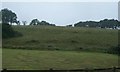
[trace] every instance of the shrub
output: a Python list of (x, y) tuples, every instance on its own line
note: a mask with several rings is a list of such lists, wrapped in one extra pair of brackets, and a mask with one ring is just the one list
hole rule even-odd
[(120, 55), (120, 45), (119, 45), (115, 47), (111, 47), (108, 51), (108, 53), (115, 54), (116, 54)]
[(8, 38), (20, 36), (22, 36), (22, 34), (17, 32), (18, 31), (14, 31), (11, 25), (7, 24), (2, 24), (2, 37), (3, 39)]
[(39, 41), (37, 40), (29, 40), (31, 41), (26, 41), (26, 43), (39, 43)]

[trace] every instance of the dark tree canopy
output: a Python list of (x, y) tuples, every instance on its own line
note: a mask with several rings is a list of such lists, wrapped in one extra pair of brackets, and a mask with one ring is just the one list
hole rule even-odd
[(42, 25), (49, 26), (55, 26), (55, 24), (51, 24), (45, 21), (40, 21), (42, 22), (38, 23), (38, 25)]
[(12, 11), (7, 9), (6, 7), (4, 10), (3, 8), (0, 12), (1, 15), (2, 13), (2, 19), (1, 19), (3, 24), (8, 24), (17, 23), (17, 15), (13, 12)]
[(19, 25), (20, 25), (20, 21), (17, 21), (16, 24)]
[(30, 25), (42, 25), (51, 26), (55, 26), (55, 24), (51, 24), (45, 21), (41, 21), (41, 22), (37, 19), (33, 19), (30, 23)]
[[(23, 35), (22, 34), (17, 32), (13, 30), (12, 25), (12, 23), (20, 24), (19, 20), (18, 22), (17, 19), (17, 15), (13, 12), (12, 11), (7, 9), (6, 7), (4, 10), (3, 8), (0, 12), (0, 17), (1, 15), (0, 19), (0, 23), (1, 21), (0, 26), (2, 26), (2, 38), (9, 38), (19, 36)], [(10, 24), (11, 24), (11, 25), (10, 26)]]
[(98, 21), (100, 22), (93, 21), (79, 22), (73, 25), (76, 27), (96, 27), (107, 28), (111, 28), (120, 27), (120, 24), (118, 20), (111, 19), (107, 20), (109, 19), (106, 19), (102, 20)]
[(66, 27), (72, 27), (72, 25), (66, 25)]
[(104, 27), (108, 28), (111, 28), (120, 26), (117, 20), (112, 19), (108, 20), (109, 19), (103, 19), (105, 20), (101, 20), (99, 23), (101, 27), (106, 28)]
[(38, 25), (40, 23), (38, 19), (33, 19), (30, 23), (30, 25)]
[(41, 21), (38, 25), (49, 25), (49, 23), (45, 21)]

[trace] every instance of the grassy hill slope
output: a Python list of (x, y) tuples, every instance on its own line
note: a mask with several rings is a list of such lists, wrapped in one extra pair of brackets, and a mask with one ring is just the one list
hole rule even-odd
[(22, 33), (24, 35), (21, 37), (19, 37), (8, 39), (3, 40), (3, 47), (6, 48), (14, 48), (27, 49), (31, 49), (48, 50), (77, 50), (81, 51), (85, 50), (90, 51), (104, 51), (110, 48), (117, 46), (118, 42), (118, 31), (116, 30), (105, 29), (91, 28), (84, 28), (80, 27), (76, 28), (70, 27), (60, 27), (44, 26), (13, 26), (13, 29), (17, 31)]
[[(47, 69), (51, 68), (56, 69), (71, 69), (90, 68), (105, 68), (109, 67), (118, 66), (118, 57), (119, 56), (105, 53), (96, 53), (99, 52), (106, 52), (112, 48), (116, 47), (118, 43), (118, 31), (116, 30), (103, 29), (93, 28), (84, 28), (80, 27), (76, 28), (70, 27), (62, 27), (42, 26), (13, 26), (13, 29), (23, 34), (24, 35), (20, 37), (16, 37), (8, 39), (3, 39), (3, 43), (2, 41), (3, 47), (2, 52), (3, 68), (12, 69)], [(27, 50), (22, 50), (22, 49), (26, 49)], [(88, 52), (88, 51), (92, 51), (93, 52)], [(13, 48), (15, 49), (10, 49)]]

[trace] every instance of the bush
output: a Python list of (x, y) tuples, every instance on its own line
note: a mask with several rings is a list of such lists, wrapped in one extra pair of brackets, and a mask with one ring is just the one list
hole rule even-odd
[(120, 55), (120, 45), (119, 45), (115, 47), (111, 47), (108, 51), (108, 53), (115, 54), (116, 54)]
[(37, 40), (29, 40), (31, 41), (26, 41), (26, 43), (39, 43), (39, 41)]
[(15, 37), (22, 36), (22, 34), (17, 32), (18, 31), (14, 31), (11, 25), (7, 24), (2, 24), (2, 37), (3, 39), (8, 38)]

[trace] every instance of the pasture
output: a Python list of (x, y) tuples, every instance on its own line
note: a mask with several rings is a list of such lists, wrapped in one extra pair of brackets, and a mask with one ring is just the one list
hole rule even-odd
[(13, 26), (14, 30), (15, 30), (23, 34), (23, 36), (21, 37), (17, 37), (9, 39), (4, 39), (3, 42), (3, 47), (6, 48), (12, 48), (23, 49), (27, 49), (44, 50), (62, 50), (77, 51), (75, 50), (84, 51), (91, 51), (106, 52), (108, 49), (116, 47), (118, 44), (118, 31), (116, 30), (102, 29), (94, 28), (90, 28), (74, 27), (60, 27), (44, 26)]
[(3, 47), (2, 53), (3, 53), (2, 57), (3, 63), (3, 68), (12, 69), (51, 69), (49, 68), (58, 69), (71, 69), (90, 68), (105, 68), (109, 67), (118, 66), (118, 56), (114, 54), (108, 54), (108, 51), (112, 48), (116, 47), (118, 44), (118, 31), (116, 30), (105, 29), (93, 28), (72, 27), (61, 27), (43, 26), (12, 26), (14, 30), (19, 32), (22, 33), (23, 36), (19, 37), (16, 37), (7, 39), (3, 39), (2, 45)]
[(2, 46), (0, 49), (0, 71), (2, 68)]
[(87, 52), (71, 51), (46, 51), (30, 50), (13, 49), (3, 49), (3, 68), (12, 69), (16, 69), (23, 70), (28, 69), (32, 70), (33, 69), (38, 70), (36, 69), (41, 70), (47, 70), (51, 68), (56, 69), (56, 70), (59, 69), (74, 69), (91, 68), (107, 68), (115, 66), (118, 66), (118, 56), (116, 55), (101, 53)]

